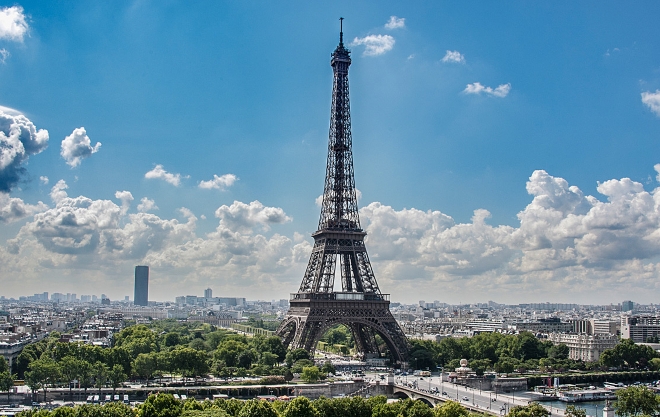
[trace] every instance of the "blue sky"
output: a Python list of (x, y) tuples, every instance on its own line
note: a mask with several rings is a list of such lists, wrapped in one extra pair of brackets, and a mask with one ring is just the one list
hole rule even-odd
[[(315, 201), (323, 188), (332, 76), (328, 59), (338, 40), (338, 18), (343, 15), (346, 42), (352, 51), (350, 81), (356, 179), (369, 250), (381, 288), (396, 300), (533, 301), (616, 303), (626, 298), (655, 303), (659, 294), (660, 214), (655, 196), (660, 132), (660, 48), (657, 3), (573, 2), (552, 3), (344, 2), (322, 5), (306, 2), (25, 2), (0, 4), (0, 101), (5, 117), (4, 163), (0, 165), (0, 294), (11, 297), (41, 291), (132, 296), (132, 266), (152, 265), (152, 299), (162, 300), (212, 287), (217, 294), (269, 299), (281, 298), (298, 289), (320, 213)], [(8, 126), (34, 126), (29, 146), (18, 149)]]

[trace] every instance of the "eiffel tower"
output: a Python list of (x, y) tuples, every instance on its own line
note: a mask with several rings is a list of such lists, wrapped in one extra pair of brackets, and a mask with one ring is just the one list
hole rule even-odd
[[(277, 331), (285, 346), (292, 348), (302, 348), (313, 353), (319, 340), (328, 329), (339, 324), (346, 325), (352, 332), (358, 351), (368, 357), (380, 357), (376, 334), (384, 341), (395, 362), (405, 362), (408, 354), (408, 341), (389, 310), (389, 294), (381, 294), (369, 260), (364, 242), (366, 232), (360, 227), (353, 168), (348, 72), (351, 63), (350, 52), (343, 44), (343, 21), (342, 17), (339, 44), (332, 54), (331, 63), (334, 75), (328, 152), (324, 193), (318, 229), (312, 236), (315, 242), (308, 265), (298, 292), (291, 294), (289, 312)], [(334, 286), (336, 267), (340, 269), (342, 292), (335, 291)]]

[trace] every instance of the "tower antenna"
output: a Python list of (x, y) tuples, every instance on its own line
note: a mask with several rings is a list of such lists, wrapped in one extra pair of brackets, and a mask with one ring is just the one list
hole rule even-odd
[(340, 44), (343, 44), (343, 22), (344, 18), (342, 17), (340, 17)]

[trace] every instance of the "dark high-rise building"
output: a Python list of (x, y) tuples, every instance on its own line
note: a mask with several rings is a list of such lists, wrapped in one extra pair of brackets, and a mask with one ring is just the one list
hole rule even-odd
[(147, 306), (148, 304), (148, 293), (149, 271), (149, 266), (135, 266), (135, 280), (134, 301), (134, 305)]

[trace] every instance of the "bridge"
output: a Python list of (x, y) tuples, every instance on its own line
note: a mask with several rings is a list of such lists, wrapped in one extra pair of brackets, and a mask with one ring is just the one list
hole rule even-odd
[[(436, 393), (432, 391), (418, 388), (414, 388), (401, 384), (396, 383), (390, 386), (392, 390), (390, 395), (391, 395), (395, 398), (402, 399), (409, 398), (415, 400), (419, 400), (425, 403), (431, 407), (440, 406), (447, 401), (458, 401), (442, 395), (440, 393)], [(460, 402), (463, 407), (473, 412), (490, 414), (495, 415), (500, 415), (500, 409), (491, 409), (487, 407), (483, 407), (476, 403)]]
[[(432, 407), (440, 406), (447, 401), (454, 401), (459, 403), (468, 410), (479, 413), (501, 416), (507, 414), (512, 407), (529, 404), (533, 399), (527, 397), (515, 396), (515, 393), (509, 394), (496, 393), (492, 391), (485, 391), (446, 382), (442, 384), (436, 383), (430, 379), (415, 379), (411, 382), (392, 378), (385, 383), (378, 382), (364, 386), (352, 394), (361, 396), (372, 395), (385, 395), (389, 398), (403, 399), (408, 398), (421, 401)], [(554, 416), (564, 417), (564, 410), (540, 403)]]

